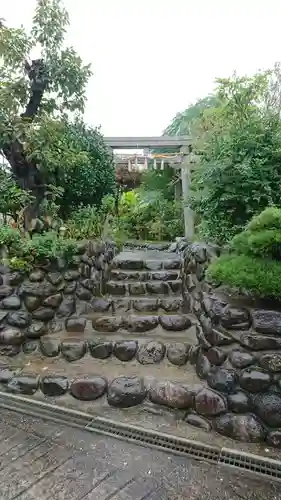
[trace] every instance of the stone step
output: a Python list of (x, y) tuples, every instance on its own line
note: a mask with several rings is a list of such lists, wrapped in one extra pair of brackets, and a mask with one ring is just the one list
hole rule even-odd
[(164, 340), (158, 340), (147, 338), (138, 339), (130, 334), (128, 338), (115, 338), (104, 336), (100, 336), (85, 338), (73, 335), (68, 336), (66, 331), (62, 338), (55, 338), (50, 335), (41, 337), (41, 339), (26, 340), (17, 359), (17, 361), (31, 357), (58, 358), (71, 362), (78, 361), (88, 357), (101, 360), (110, 359), (112, 363), (120, 361), (125, 362), (133, 361), (136, 367), (135, 361), (141, 364), (156, 364), (168, 360), (170, 364), (180, 366), (185, 365), (192, 361), (196, 347), (191, 339), (179, 342)]
[(163, 314), (168, 313), (178, 312), (182, 312), (184, 304), (183, 300), (181, 296), (164, 296), (151, 297), (147, 296), (114, 297), (112, 299), (112, 312), (116, 314), (116, 313), (132, 311), (136, 314), (140, 314), (139, 313), (147, 315), (155, 313)]
[(127, 417), (133, 412), (135, 405), (139, 412), (146, 408), (148, 418), (156, 414), (161, 415), (166, 406), (171, 417), (184, 420), (186, 412), (197, 393), (204, 388), (205, 382), (200, 380), (196, 374), (192, 365), (187, 361), (185, 365), (172, 364), (166, 355), (161, 361), (155, 362), (157, 352), (153, 347), (147, 354), (128, 362), (121, 361), (113, 355), (115, 362), (110, 359), (98, 359), (87, 353), (83, 359), (70, 362), (64, 357), (50, 358), (43, 358), (35, 355), (30, 357), (27, 364), (22, 358), (22, 364), (18, 366), (16, 374), (7, 368), (3, 376), (7, 379), (0, 389), (9, 392), (14, 392), (46, 402), (51, 396), (50, 403), (76, 408), (80, 411), (102, 416), (112, 407), (115, 411), (111, 418), (120, 420), (120, 416), (117, 412), (118, 407), (125, 408)]
[(92, 320), (92, 324), (95, 331), (100, 332), (116, 332), (121, 329), (127, 330), (128, 332), (141, 333), (149, 332), (149, 331), (154, 330), (159, 326), (164, 330), (171, 333), (170, 334), (173, 338), (173, 332), (181, 332), (190, 328), (194, 323), (193, 318), (187, 315), (179, 314), (151, 315), (140, 315), (132, 314), (123, 316), (117, 315), (96, 315)]
[(40, 339), (33, 340), (33, 349), (27, 352), (25, 348), (12, 362), (8, 358), (6, 366), (11, 366), (15, 369), (24, 368), (34, 370), (38, 373), (46, 371), (48, 366), (55, 373), (61, 371), (70, 376), (81, 373), (107, 375), (112, 377), (125, 374), (161, 378), (169, 378), (186, 381), (187, 371), (191, 372), (192, 379), (199, 378), (193, 366), (195, 346), (189, 342), (168, 342), (146, 339), (140, 341), (133, 338), (116, 340), (109, 340), (103, 337), (84, 340), (73, 337), (61, 339), (55, 339), (49, 336), (45, 336)]
[(124, 270), (146, 270), (155, 271), (163, 269), (180, 269), (182, 265), (182, 261), (181, 257), (173, 253), (162, 251), (157, 251), (150, 250), (146, 251), (126, 251), (122, 252), (112, 260), (112, 268), (118, 268)]
[(177, 312), (189, 313), (188, 300), (184, 301), (182, 297), (174, 295), (150, 296), (142, 295), (144, 296), (134, 296), (106, 296), (93, 299), (90, 305), (84, 310), (86, 311), (81, 310), (80, 316), (91, 318), (98, 314), (104, 313), (111, 314), (120, 314), (133, 310), (136, 314), (141, 313), (147, 315), (157, 312), (161, 314)]
[[(192, 345), (197, 345), (198, 343), (196, 335), (196, 326), (192, 325), (188, 329), (171, 332), (166, 330), (159, 325), (152, 330), (144, 332), (132, 332), (129, 330), (121, 328), (117, 331), (108, 331), (94, 330), (90, 327), (85, 329), (85, 333), (73, 332), (69, 332), (65, 330), (52, 334), (46, 335), (56, 341), (60, 341), (72, 339), (83, 341), (87, 341), (93, 339), (103, 339), (107, 341), (112, 341), (112, 342), (124, 340), (132, 340), (137, 341), (140, 343), (147, 342), (152, 340), (166, 343), (173, 342), (186, 342)], [(32, 346), (37, 343), (37, 339), (29, 339), (27, 349), (32, 349)]]
[(181, 274), (179, 269), (173, 270), (169, 270), (149, 271), (145, 270), (135, 271), (129, 270), (111, 269), (111, 281), (134, 281), (138, 282), (157, 281), (173, 281), (177, 280), (181, 278)]
[(194, 325), (185, 330), (172, 332), (164, 329), (159, 325), (155, 329), (148, 331), (140, 333), (141, 332), (132, 332), (125, 329), (121, 329), (116, 332), (107, 332), (95, 331), (94, 334), (97, 338), (102, 338), (111, 341), (118, 341), (131, 339), (136, 340), (141, 343), (144, 342), (154, 341), (167, 343), (172, 342), (178, 342), (182, 343), (186, 342), (192, 345), (198, 345), (196, 334), (196, 326)]
[(108, 294), (118, 296), (140, 295), (141, 296), (146, 294), (157, 295), (177, 295), (181, 294), (182, 290), (182, 282), (179, 278), (178, 280), (160, 281), (138, 281), (140, 282), (132, 281), (112, 281), (112, 280), (107, 283), (106, 289)]

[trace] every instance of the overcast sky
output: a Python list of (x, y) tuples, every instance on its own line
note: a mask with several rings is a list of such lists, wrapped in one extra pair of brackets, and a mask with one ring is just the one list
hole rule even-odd
[[(250, 74), (261, 68), (268, 68), (281, 58), (281, 0), (64, 0), (69, 13), (71, 22), (67, 41), (74, 46), (85, 62), (91, 62), (94, 73), (87, 92), (88, 100), (86, 112), (86, 121), (94, 125), (101, 125), (104, 135), (159, 135), (177, 112), (185, 109), (190, 103), (212, 91), (214, 79), (219, 76), (228, 76), (235, 70), (241, 74)], [(36, 0), (1, 0), (0, 15), (12, 26), (29, 25)]]

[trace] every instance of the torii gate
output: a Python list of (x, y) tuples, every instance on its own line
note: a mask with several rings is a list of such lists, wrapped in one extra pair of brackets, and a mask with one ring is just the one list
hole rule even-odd
[(191, 208), (187, 206), (187, 200), (189, 196), (191, 168), (191, 165), (196, 162), (193, 154), (192, 156), (191, 138), (188, 136), (158, 136), (154, 137), (105, 137), (104, 139), (106, 143), (112, 150), (121, 149), (143, 149), (145, 153), (148, 153), (150, 149), (163, 148), (175, 149), (175, 151), (179, 151), (183, 156), (183, 159), (180, 165), (181, 171), (181, 177), (184, 208), (184, 214), (185, 236), (190, 239), (194, 236), (194, 216)]

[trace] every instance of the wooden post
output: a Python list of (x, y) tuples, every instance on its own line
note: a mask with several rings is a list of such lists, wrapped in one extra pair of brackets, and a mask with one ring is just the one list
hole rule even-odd
[(144, 169), (145, 171), (148, 170), (148, 162), (149, 152), (149, 148), (144, 148), (143, 150), (143, 154), (145, 158), (144, 163)]
[(181, 200), (182, 196), (182, 188), (181, 181), (180, 179), (175, 183), (174, 192), (175, 196), (175, 200), (177, 201)]
[(187, 205), (188, 198), (190, 194), (190, 170), (191, 166), (189, 156), (190, 153), (188, 148), (182, 148), (181, 150), (184, 154), (183, 162), (181, 168), (182, 193), (184, 214), (185, 238), (192, 239), (194, 235), (194, 215), (192, 209)]

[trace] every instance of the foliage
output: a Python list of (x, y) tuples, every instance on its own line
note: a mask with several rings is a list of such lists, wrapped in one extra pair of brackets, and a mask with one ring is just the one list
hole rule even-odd
[[(85, 101), (85, 89), (91, 74), (90, 65), (84, 65), (81, 59), (74, 49), (65, 45), (65, 37), (67, 28), (69, 24), (69, 17), (60, 0), (37, 0), (37, 5), (30, 34), (23, 28), (9, 28), (2, 23), (0, 30), (0, 66), (1, 70), (0, 91), (0, 107), (3, 117), (9, 119), (14, 124), (20, 127), (21, 123), (14, 123), (22, 110), (27, 107), (30, 91), (30, 81), (28, 73), (28, 66), (31, 60), (30, 53), (36, 46), (36, 50), (40, 49), (40, 57), (43, 61), (45, 68), (43, 78), (47, 80), (42, 106), (49, 115), (64, 116), (66, 111), (77, 112), (84, 111)], [(6, 129), (7, 123), (5, 119), (0, 125), (0, 136), (10, 133)], [(28, 123), (23, 123), (23, 130), (31, 125)]]
[(30, 272), (32, 268), (32, 265), (30, 261), (19, 258), (15, 256), (9, 259), (8, 260), (8, 265), (11, 271), (15, 271), (19, 272), (24, 273)]
[(248, 291), (260, 296), (281, 298), (281, 284), (280, 280), (281, 264), (281, 210), (275, 207), (271, 207), (266, 209), (257, 216), (253, 217), (244, 230), (235, 236), (229, 244), (230, 253), (222, 256), (212, 262), (207, 271), (207, 275), (217, 282), (226, 284), (239, 289)]
[(276, 207), (269, 207), (263, 211), (258, 215), (252, 218), (245, 228), (251, 231), (258, 231), (268, 229), (277, 229), (281, 230), (281, 209)]
[(220, 100), (220, 107), (206, 109), (194, 127), (196, 152), (202, 157), (193, 175), (191, 205), (201, 218), (200, 230), (203, 237), (221, 243), (228, 241), (244, 227), (251, 217), (270, 205), (281, 205), (281, 127), (280, 116), (281, 90), (280, 70), (277, 66), (274, 70), (259, 73), (250, 78), (246, 77), (241, 78), (236, 75), (232, 78), (218, 80), (217, 96)]
[(174, 186), (176, 178), (175, 172), (173, 168), (165, 168), (164, 170), (152, 169), (147, 170), (143, 175), (142, 179), (141, 188), (142, 191), (150, 191), (152, 192), (157, 191), (161, 191), (163, 197), (168, 200), (173, 200), (174, 196)]
[(200, 99), (194, 104), (190, 105), (188, 108), (181, 112), (176, 115), (168, 126), (164, 131), (164, 135), (174, 136), (179, 135), (190, 135), (192, 131), (192, 126), (193, 122), (199, 118), (207, 108), (213, 108), (219, 106), (219, 96), (210, 94), (204, 98)]
[(0, 225), (0, 247), (5, 247), (9, 248), (9, 251), (13, 253), (17, 251), (20, 247), (21, 243), (21, 234), (19, 230), (11, 227), (7, 225)]
[(73, 257), (76, 253), (77, 247), (77, 243), (74, 239), (61, 237), (55, 232), (47, 232), (35, 235), (32, 238), (22, 232), (18, 229), (14, 229), (7, 225), (0, 225), (0, 246), (7, 254), (11, 268), (15, 269), (24, 268), (24, 261), (28, 267), (35, 262), (39, 262), (49, 260), (53, 261), (59, 258), (64, 258), (67, 262), (71, 262)]
[(170, 201), (163, 198), (161, 191), (151, 191), (136, 190), (122, 193), (119, 205), (119, 216), (117, 217), (115, 213), (115, 198), (109, 195), (104, 197), (99, 208), (89, 206), (81, 208), (72, 213), (71, 217), (66, 222), (66, 236), (71, 238), (80, 239), (90, 238), (91, 239), (102, 237), (104, 239), (108, 238), (120, 241), (128, 239), (155, 240), (159, 241), (164, 240), (173, 240), (175, 237), (183, 234), (183, 216), (181, 204)]
[(125, 201), (121, 199), (120, 208), (120, 217), (118, 227), (123, 232), (133, 239), (154, 240), (160, 241), (163, 240), (173, 240), (175, 237), (183, 234), (183, 216), (181, 203), (176, 203), (163, 198), (161, 191), (147, 192), (142, 191), (136, 194), (131, 199), (131, 204), (128, 203), (128, 197)]
[(4, 169), (0, 169), (0, 213), (3, 214), (5, 223), (9, 216), (13, 218), (16, 222), (19, 216), (21, 211), (31, 202), (33, 198), (30, 192), (25, 191), (18, 186), (13, 178), (10, 173), (5, 171)]
[(243, 292), (250, 292), (258, 296), (269, 298), (281, 298), (281, 283), (280, 279), (281, 269), (281, 262), (269, 259), (253, 257), (246, 255), (224, 255), (212, 262), (207, 271), (207, 277), (217, 282), (226, 284)]
[[(65, 45), (66, 30), (69, 24), (69, 18), (61, 0), (37, 0), (31, 32), (27, 32), (24, 28), (9, 28), (1, 21), (0, 26), (0, 152), (7, 160), (20, 187), (27, 191), (32, 191), (33, 201), (29, 200), (29, 205), (25, 212), (25, 227), (28, 228), (27, 219), (38, 217), (41, 203), (44, 199), (46, 186), (53, 184), (53, 178), (57, 172), (56, 167), (60, 160), (60, 171), (64, 170), (59, 186), (65, 188), (70, 179), (65, 180), (65, 169), (72, 168), (73, 181), (64, 200), (64, 208), (68, 206), (71, 189), (77, 184), (78, 169), (84, 167), (83, 178), (89, 176), (93, 188), (93, 181), (89, 173), (91, 169), (97, 170), (95, 185), (100, 181), (102, 194), (108, 178), (107, 168), (103, 174), (100, 162), (101, 139), (96, 138), (85, 148), (85, 141), (89, 143), (89, 139), (85, 139), (84, 143), (74, 145), (74, 156), (71, 146), (72, 136), (66, 141), (64, 130), (67, 118), (79, 117), (80, 121), (85, 105), (86, 86), (92, 73), (89, 65), (84, 65), (80, 57), (73, 48)], [(73, 202), (80, 201), (79, 194), (87, 186), (81, 181)], [(34, 49), (41, 54), (37, 60), (31, 60), (31, 54)], [(98, 152), (93, 153), (93, 145), (98, 148)], [(17, 202), (20, 194), (16, 193)], [(85, 131), (80, 128), (82, 136)], [(96, 135), (89, 131), (89, 135)], [(65, 161), (63, 168), (61, 161)], [(99, 192), (96, 186), (95, 193)]]
[(78, 239), (93, 238), (100, 237), (103, 231), (105, 219), (96, 207), (90, 206), (85, 206), (87, 207), (82, 207), (74, 212), (73, 213), (70, 219), (66, 221), (66, 229), (67, 227), (66, 235), (72, 238)]
[[(163, 135), (173, 136), (180, 135), (192, 135), (193, 126), (194, 122), (200, 118), (206, 109), (211, 108), (217, 107), (220, 101), (217, 95), (211, 94), (199, 100), (189, 106), (184, 111), (177, 113), (168, 126), (163, 130)], [(176, 150), (173, 148), (158, 148), (156, 153), (171, 153)]]
[(121, 216), (129, 212), (133, 211), (138, 203), (139, 203), (140, 197), (139, 191), (135, 190), (131, 190), (133, 191), (128, 191), (123, 193), (120, 200), (119, 208), (119, 212)]
[(99, 206), (104, 195), (114, 191), (115, 183), (115, 172), (112, 155), (107, 147), (99, 130), (86, 126), (82, 121), (77, 119), (72, 123), (66, 120), (56, 120), (46, 117), (42, 117), (41, 124), (30, 136), (30, 142), (32, 149), (28, 151), (30, 159), (37, 158), (42, 168), (47, 172), (51, 183), (61, 190), (61, 195), (58, 200), (60, 214), (65, 217), (80, 206), (94, 205)]
[(21, 254), (26, 257), (32, 256), (33, 260), (39, 262), (47, 260), (55, 260), (59, 258), (64, 258), (69, 263), (71, 262), (76, 252), (77, 244), (74, 239), (63, 238), (58, 236), (57, 233), (48, 232), (41, 235), (34, 235), (33, 238), (23, 238), (21, 244)]
[(116, 224), (114, 220), (115, 212), (115, 200), (113, 196), (107, 194), (102, 200), (99, 208), (92, 206), (81, 207), (73, 212), (70, 217), (66, 222), (66, 236), (80, 240), (86, 239), (105, 238), (111, 234)]
[(236, 235), (231, 242), (231, 248), (239, 254), (252, 255), (263, 257), (270, 257), (274, 259), (281, 259), (281, 209), (271, 207), (266, 209), (259, 215), (253, 218), (242, 232)]

